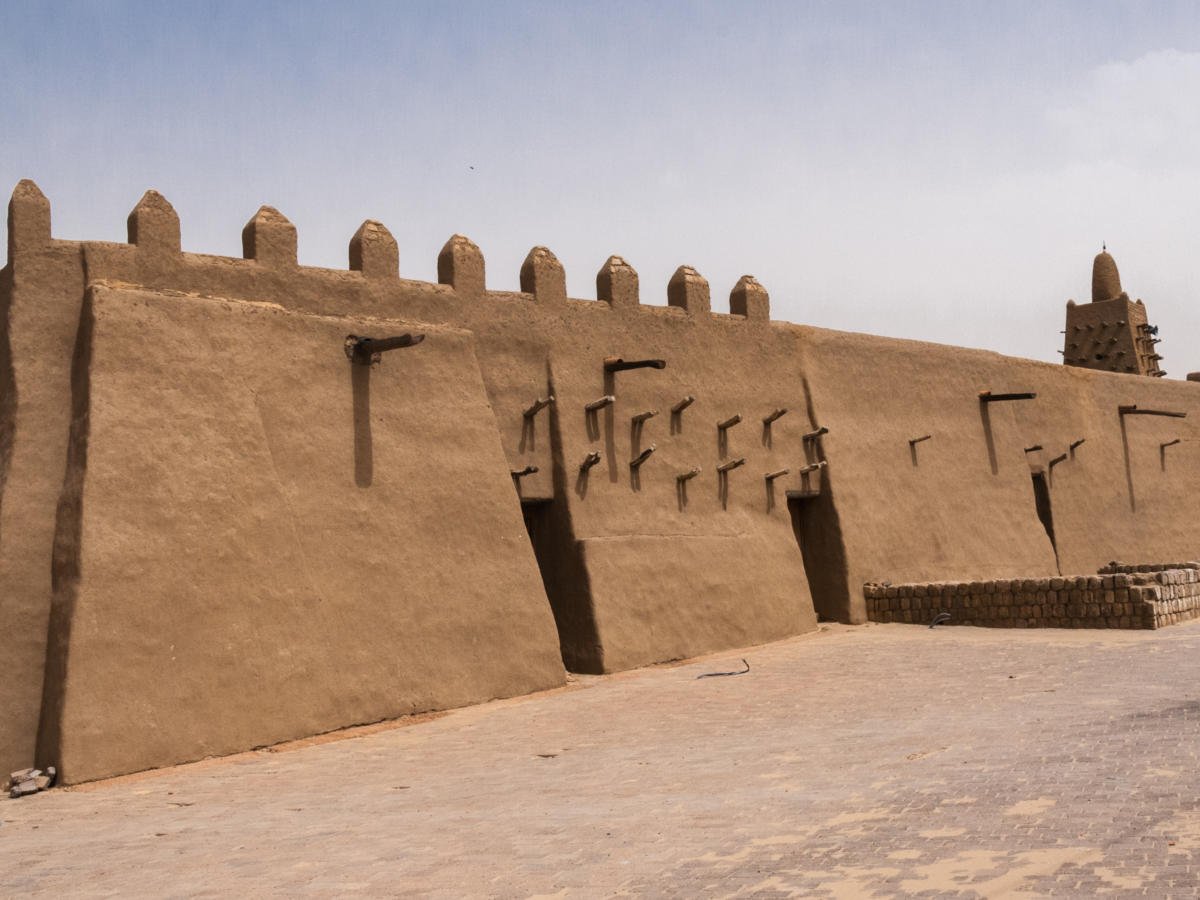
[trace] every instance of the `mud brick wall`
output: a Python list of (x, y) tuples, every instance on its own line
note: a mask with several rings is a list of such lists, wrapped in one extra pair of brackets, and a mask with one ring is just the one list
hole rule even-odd
[(929, 624), (940, 613), (950, 613), (948, 624), (1020, 628), (1039, 627), (1152, 629), (1200, 617), (1200, 567), (1139, 572), (971, 582), (894, 585), (874, 584), (864, 585), (864, 597), (871, 622)]
[(1162, 627), (1200, 617), (1200, 567), (1195, 563), (1189, 563), (1187, 568), (1160, 570), (1148, 575), (1139, 573), (1130, 577), (1135, 586), (1130, 589), (1139, 591), (1152, 608), (1154, 616), (1154, 627)]
[[(555, 685), (570, 671), (609, 672), (812, 632), (819, 617), (858, 624), (869, 619), (861, 585), (888, 580), (922, 586), (885, 612), (923, 622), (939, 607), (981, 624), (1153, 624), (1190, 614), (1189, 599), (1165, 581), (1127, 584), (998, 581), (1032, 573), (1093, 572), (1110, 559), (1187, 559), (1200, 545), (1200, 441), (1191, 436), (1200, 408), (1198, 385), (1004, 357), (987, 351), (839, 332), (772, 320), (767, 288), (744, 275), (722, 303), (696, 268), (680, 266), (665, 287), (643, 289), (632, 265), (613, 254), (595, 275), (595, 296), (569, 297), (564, 267), (547, 247), (531, 248), (514, 291), (490, 288), (482, 248), (455, 234), (437, 255), (437, 283), (404, 278), (401, 249), (383, 223), (367, 220), (349, 240), (347, 269), (301, 265), (295, 225), (267, 206), (245, 223), (241, 259), (184, 251), (180, 218), (164, 196), (149, 190), (129, 214), (127, 243), (54, 238), (50, 202), (32, 182), (21, 182), (8, 205), (8, 261), (0, 271), (0, 619), (23, 623), (0, 657), (0, 771), (56, 765), (65, 783), (240, 749), (412, 711), (434, 710)], [(428, 338), (368, 369), (345, 355), (348, 336), (395, 337), (411, 330)], [(934, 605), (927, 582), (990, 581)]]

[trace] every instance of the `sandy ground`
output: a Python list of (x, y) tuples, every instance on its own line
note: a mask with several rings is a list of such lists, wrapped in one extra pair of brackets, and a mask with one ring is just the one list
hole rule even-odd
[[(697, 661), (575, 682), (558, 691), (348, 732), (234, 757), (0, 802), (0, 894), (157, 897), (403, 895), (436, 896), (756, 896), (763, 897), (1196, 895), (1200, 846), (1200, 622), (1155, 632), (1013, 631), (892, 625), (825, 626), (815, 635)], [(738, 669), (743, 655), (751, 662), (746, 676), (696, 679), (703, 672)]]

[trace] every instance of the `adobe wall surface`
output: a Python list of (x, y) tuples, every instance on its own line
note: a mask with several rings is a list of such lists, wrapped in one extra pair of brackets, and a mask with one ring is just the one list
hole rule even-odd
[[(870, 581), (929, 581), (940, 578), (978, 579), (1056, 573), (1053, 549), (1036, 515), (1022, 429), (1016, 417), (1018, 402), (980, 404), (980, 391), (1025, 391), (1032, 370), (1060, 373), (1060, 368), (975, 350), (808, 329), (802, 352), (816, 412), (829, 433), (822, 439), (829, 462), (828, 486), (842, 526), (851, 622), (866, 621), (860, 585)], [(1053, 390), (1030, 403), (1060, 404)]]
[[(1200, 408), (1200, 394), (1192, 383), (1093, 372), (957, 348), (825, 332), (814, 333), (804, 349), (816, 410), (831, 432), (823, 439), (830, 462), (829, 486), (841, 519), (851, 585), (887, 580), (898, 583), (952, 579), (987, 580), (1096, 570), (1108, 559), (1186, 557), (1200, 541), (1200, 523), (1189, 511), (1200, 488), (1200, 445), (1189, 439)], [(1049, 484), (1058, 557), (1036, 515), (1031, 484), (1032, 471), (1045, 472)], [(1036, 399), (982, 404), (977, 397), (981, 390), (1037, 393)], [(1120, 414), (1119, 406), (1187, 413), (1188, 418)], [(907, 441), (929, 434), (930, 438), (911, 447)]]
[[(581, 672), (611, 671), (790, 635), (815, 628), (815, 614), (790, 524), (785, 492), (820, 480), (798, 473), (805, 449), (799, 436), (810, 429), (797, 359), (795, 331), (770, 326), (761, 307), (747, 316), (712, 315), (706, 282), (685, 285), (676, 307), (639, 306), (635, 272), (613, 265), (609, 301), (567, 299), (563, 269), (549, 253), (535, 253), (522, 277), (523, 293), (485, 292), (482, 254), (465, 239), (451, 240), (442, 260), (448, 285), (401, 280), (393, 264), (384, 273), (336, 272), (294, 266), (294, 230), (288, 254), (250, 262), (176, 253), (156, 257), (135, 246), (86, 244), (85, 253), (92, 278), (264, 302), (324, 315), (400, 315), (414, 322), (451, 323), (475, 334), (478, 363), (508, 460), (508, 470), (487, 473), (511, 487), (507, 473), (535, 465), (539, 471), (518, 481), (520, 501), (551, 501), (582, 569), (560, 596), (552, 596), (562, 624), (574, 618), (583, 624), (560, 635), (568, 665)], [(666, 369), (604, 374), (608, 356), (666, 359)], [(743, 417), (720, 446), (717, 422), (739, 414)], [(522, 414), (535, 400), (553, 395), (555, 403), (529, 419)], [(702, 472), (680, 493), (675, 476), (697, 466)], [(636, 474), (628, 463), (651, 444), (656, 450)], [(579, 464), (594, 450), (603, 460), (580, 479)], [(715, 467), (741, 457), (747, 463), (722, 479)], [(609, 394), (615, 403), (591, 415), (585, 405)], [(767, 431), (761, 420), (777, 408), (790, 410)], [(669, 407), (688, 394), (696, 401), (677, 417)], [(654, 408), (659, 412), (635, 431), (632, 416)], [(768, 486), (763, 475), (783, 468), (790, 472)], [(257, 227), (289, 229), (275, 220), (259, 221)], [(604, 622), (604, 640), (594, 636)]]
[[(245, 260), (181, 252), (179, 220), (165, 199), (150, 191), (130, 216), (130, 244), (52, 241), (47, 208), (15, 196), (18, 241), (0, 285), (8, 313), (1, 347), (12, 359), (1, 401), (0, 512), (0, 604), (34, 623), (20, 652), (5, 660), (0, 715), (14, 724), (0, 758), (11, 770), (60, 756), (69, 781), (193, 758), (421, 709), (433, 709), (558, 683), (563, 670), (605, 672), (785, 637), (815, 628), (816, 616), (866, 622), (863, 583), (1057, 578), (1060, 571), (1093, 571), (1110, 558), (1187, 558), (1200, 536), (1189, 507), (1200, 471), (1191, 434), (1200, 388), (1193, 384), (1088, 371), (965, 349), (769, 322), (767, 292), (747, 277), (718, 305), (698, 273), (682, 267), (665, 290), (669, 306), (644, 305), (635, 270), (614, 256), (599, 271), (596, 300), (568, 299), (561, 265), (547, 249), (534, 248), (520, 273), (521, 292), (488, 291), (483, 253), (464, 237), (451, 238), (438, 260), (438, 285), (401, 278), (401, 253), (385, 227), (368, 221), (351, 240), (348, 272), (298, 266), (295, 229), (276, 211), (263, 207), (244, 230)], [(352, 365), (342, 350), (347, 333), (383, 337), (405, 331), (426, 333), (424, 344), (388, 353), (371, 369)], [(1033, 474), (1046, 476), (1057, 543), (1051, 544), (1034, 505)], [(666, 367), (606, 372), (608, 358), (665, 360)], [(1187, 419), (1118, 415), (1127, 404), (1190, 413)], [(1036, 392), (1036, 399), (983, 404), (979, 392)], [(96, 316), (79, 318), (85, 293)]]
[[(1048, 469), (1061, 572), (1095, 571), (1111, 559), (1189, 558), (1200, 543), (1200, 522), (1192, 512), (1200, 483), (1200, 446), (1194, 439), (1195, 420), (1200, 416), (1200, 392), (1193, 383), (1098, 373), (1046, 366), (1029, 371), (1029, 385), (1039, 392), (1039, 400), (1021, 404), (1015, 410), (1027, 446), (1041, 444), (1045, 449), (1031, 455), (1031, 461)], [(1120, 415), (1119, 407), (1130, 405), (1152, 410), (1187, 413), (1185, 419), (1144, 415)], [(1072, 452), (1069, 445), (1081, 439), (1086, 440)], [(1162, 447), (1178, 438), (1183, 442)], [(1051, 461), (1066, 456), (1051, 468)]]
[(78, 781), (214, 755), (418, 711), (451, 707), (553, 687), (565, 680), (553, 620), (509, 483), (484, 475), (506, 466), (467, 333), (425, 325), (426, 341), (369, 367), (348, 365), (341, 346), (346, 335), (373, 329), (411, 331), (410, 322), (306, 316), (271, 306), (111, 288), (97, 282), (89, 293), (92, 322), (86, 366), (86, 452), (73, 454), (68, 482), (79, 486), (73, 513), (60, 518), (60, 578), (51, 633), (52, 682), (43, 723), (42, 751), (58, 761), (67, 780)]

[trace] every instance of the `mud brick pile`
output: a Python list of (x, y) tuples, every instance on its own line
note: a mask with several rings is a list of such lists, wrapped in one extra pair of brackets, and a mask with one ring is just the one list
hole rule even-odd
[(56, 780), (56, 771), (54, 767), (48, 767), (45, 771), (34, 768), (28, 768), (17, 771), (10, 774), (8, 788), (11, 799), (16, 799), (34, 794), (53, 786)]
[(1200, 562), (1195, 561), (1172, 563), (1129, 564), (1112, 561), (1099, 570), (1099, 574), (1103, 575), (1112, 574), (1127, 574), (1160, 572), (1168, 570), (1200, 570)]
[(1112, 563), (1101, 574), (986, 581), (907, 584), (900, 585), (869, 583), (863, 587), (870, 622), (929, 624), (941, 613), (949, 613), (949, 619), (940, 624), (1019, 628), (1041, 627), (1153, 629), (1200, 617), (1200, 563), (1128, 565)]

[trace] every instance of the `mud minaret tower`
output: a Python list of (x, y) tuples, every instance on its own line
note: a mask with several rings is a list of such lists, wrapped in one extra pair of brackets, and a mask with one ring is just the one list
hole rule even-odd
[(1064, 364), (1121, 373), (1157, 377), (1167, 374), (1158, 366), (1161, 356), (1156, 352), (1157, 328), (1148, 324), (1146, 311), (1142, 300), (1131, 301), (1122, 288), (1115, 259), (1104, 249), (1095, 258), (1093, 263), (1091, 303), (1081, 304), (1068, 299), (1063, 356)]

